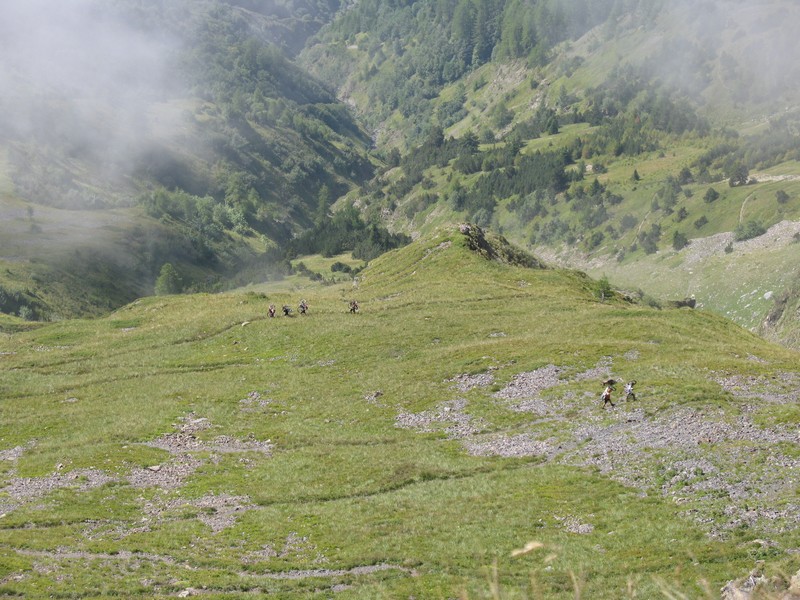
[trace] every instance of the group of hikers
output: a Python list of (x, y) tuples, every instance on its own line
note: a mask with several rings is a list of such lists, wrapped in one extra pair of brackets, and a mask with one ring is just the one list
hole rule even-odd
[[(298, 312), (303, 315), (308, 314), (309, 305), (305, 299), (301, 299), (298, 305)], [(349, 302), (349, 312), (353, 314), (359, 312), (359, 305), (356, 299)], [(276, 316), (277, 310), (275, 304), (270, 304), (268, 310), (268, 315), (271, 319)], [(292, 312), (292, 308), (288, 304), (284, 304), (281, 309), (284, 316), (290, 316)]]
[[(617, 406), (612, 402), (611, 395), (617, 389), (614, 387), (618, 382), (613, 379), (608, 379), (602, 383), (605, 387), (605, 388), (600, 398), (603, 402), (603, 408), (605, 408), (608, 403), (613, 407)], [(626, 401), (630, 400), (634, 401), (637, 399), (633, 389), (637, 382), (636, 380), (631, 380), (626, 383), (624, 388), (625, 398)]]
[[(602, 407), (604, 408), (609, 404), (613, 407), (617, 406), (612, 402), (612, 393), (616, 390), (615, 385), (619, 382), (611, 377), (603, 382), (604, 389), (601, 395)], [(636, 401), (636, 396), (634, 390), (637, 380), (631, 380), (626, 382), (624, 387), (625, 401)], [(301, 299), (298, 305), (298, 312), (304, 315), (308, 314), (309, 306), (305, 299)], [(351, 300), (349, 303), (349, 312), (353, 314), (359, 312), (359, 305), (357, 300)], [(270, 304), (268, 310), (268, 315), (271, 319), (276, 316), (276, 305)], [(290, 316), (292, 312), (292, 307), (284, 303), (282, 310), (284, 316)]]

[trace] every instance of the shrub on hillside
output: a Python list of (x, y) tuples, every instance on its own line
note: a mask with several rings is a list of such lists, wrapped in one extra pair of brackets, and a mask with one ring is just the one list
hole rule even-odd
[(340, 261), (336, 261), (330, 267), (332, 272), (339, 272), (350, 273), (352, 269), (350, 266)]
[(661, 233), (661, 228), (659, 224), (653, 223), (649, 230), (640, 232), (637, 239), (644, 251), (648, 254), (652, 254), (656, 252), (658, 248), (657, 244), (660, 239)]
[(613, 289), (609, 282), (607, 277), (603, 276), (602, 278), (597, 281), (594, 285), (594, 292), (597, 298), (603, 302), (607, 299), (613, 298)]
[(734, 231), (735, 241), (743, 241), (757, 237), (766, 233), (766, 228), (759, 222), (755, 220), (751, 220), (744, 224), (738, 224)]
[(636, 218), (632, 214), (627, 214), (622, 217), (620, 223), (620, 227), (622, 231), (626, 231), (631, 229), (636, 226), (638, 222)]
[(180, 293), (182, 290), (182, 281), (175, 268), (171, 263), (165, 263), (162, 267), (159, 275), (155, 283), (154, 290), (156, 295), (167, 295)]
[(703, 198), (706, 203), (711, 203), (715, 201), (719, 198), (720, 194), (712, 186), (706, 192)]
[(585, 243), (588, 250), (592, 250), (598, 247), (602, 242), (604, 238), (604, 233), (600, 231), (595, 231), (587, 238)]

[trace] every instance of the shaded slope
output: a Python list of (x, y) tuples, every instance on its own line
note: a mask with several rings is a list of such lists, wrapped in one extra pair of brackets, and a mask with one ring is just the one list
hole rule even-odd
[[(164, 262), (176, 264), (187, 289), (217, 289), (282, 272), (280, 249), (295, 234), (309, 227), (320, 212), (321, 189), (333, 199), (372, 175), (368, 136), (330, 92), (290, 61), (274, 43), (274, 28), (286, 27), (282, 39), (292, 30), (314, 28), (338, 7), (335, 3), (259, 3), (258, 10), (247, 11), (244, 3), (166, 1), (147, 5), (126, 1), (111, 3), (83, 0), (70, 9), (54, 8), (39, 2), (9, 2), (2, 8), (4, 61), (0, 66), (0, 80), (9, 91), (0, 101), (0, 205), (3, 221), (0, 255), (44, 302), (33, 311), (36, 318), (56, 318), (107, 311), (150, 292)], [(55, 294), (66, 297), (65, 302), (51, 301)], [(310, 30), (291, 41), (297, 44)]]

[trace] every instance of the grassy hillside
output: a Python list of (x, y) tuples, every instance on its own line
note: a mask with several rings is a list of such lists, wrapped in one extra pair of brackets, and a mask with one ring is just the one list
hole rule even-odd
[[(420, 2), (408, 7), (363, 2), (312, 39), (301, 60), (360, 110), (365, 121), (372, 125), (389, 167), (370, 184), (348, 194), (341, 204), (356, 202), (367, 214), (394, 229), (416, 235), (465, 218), (495, 230), (521, 246), (597, 276), (607, 275), (615, 285), (665, 299), (697, 294), (704, 307), (755, 330), (773, 307), (773, 298), (789, 289), (796, 278), (795, 249), (774, 235), (761, 235), (773, 227), (786, 232), (800, 216), (796, 99), (800, 96), (794, 66), (779, 58), (797, 49), (789, 31), (800, 18), (796, 5), (779, 0), (760, 3), (758, 8), (738, 2), (627, 2), (530, 4), (498, 0), (487, 4), (489, 17), (467, 2), (448, 3), (454, 22), (444, 20), (442, 3)], [(472, 25), (474, 38), (492, 45), (490, 56), (471, 55), (466, 64), (458, 63), (462, 28)], [(537, 180), (531, 173), (548, 172), (533, 158), (539, 155), (559, 167)], [(489, 18), (490, 26), (478, 27), (481, 18)]]
[[(11, 300), (0, 302), (1, 311), (47, 319), (101, 313), (150, 292), (165, 262), (177, 267), (185, 291), (213, 291), (285, 275), (296, 241), (312, 239), (331, 224), (329, 208), (357, 206), (370, 224), (416, 236), (465, 219), (493, 229), (519, 245), (656, 296), (673, 297), (691, 290), (704, 293), (704, 306), (753, 328), (773, 306), (765, 299), (754, 312), (741, 297), (757, 288), (783, 294), (788, 274), (751, 286), (749, 270), (767, 271), (792, 259), (791, 252), (765, 253), (758, 267), (731, 262), (723, 276), (711, 260), (688, 277), (674, 276), (671, 249), (710, 244), (721, 234), (748, 235), (799, 217), (796, 66), (778, 58), (794, 55), (800, 11), (787, 0), (769, 0), (754, 8), (742, 2), (599, 0), (522, 2), (511, 0), (393, 3), (302, 0), (165, 1), (148, 5), (132, 0), (105, 4), (87, 0), (78, 11), (61, 12), (15, 0), (3, 14), (9, 49), (0, 76), (11, 93), (0, 100), (0, 213), (13, 219), (0, 225), (0, 287)], [(325, 254), (339, 254), (343, 248), (329, 244)], [(60, 53), (58, 43), (76, 51)]]
[[(0, 97), (0, 262), (14, 273), (10, 282), (0, 275), (0, 286), (14, 294), (20, 286), (39, 301), (26, 301), (37, 319), (54, 319), (107, 312), (150, 292), (162, 266), (169, 261), (180, 271), (186, 291), (228, 288), (282, 272), (282, 247), (297, 234), (309, 228), (333, 199), (372, 175), (368, 136), (331, 92), (292, 63), (283, 52), (297, 46), (338, 8), (338, 2), (278, 1), (270, 3), (170, 0), (149, 4), (125, 0), (111, 3), (87, 0), (71, 10), (15, 0), (0, 7), (4, 48), (0, 84), (14, 92)], [(0, 302), (0, 311), (16, 312), (19, 303)]]
[[(692, 197), (682, 201), (680, 205), (687, 209), (688, 216), (680, 222), (671, 217), (663, 220), (662, 244), (655, 253), (629, 252), (639, 233), (663, 217), (660, 212), (647, 209), (644, 203), (639, 206), (639, 217), (620, 240), (604, 242), (591, 251), (575, 246), (559, 245), (556, 249), (533, 243), (532, 249), (558, 264), (580, 268), (595, 277), (606, 276), (620, 288), (644, 291), (661, 300), (681, 298), (694, 295), (704, 308), (725, 316), (756, 332), (768, 313), (775, 307), (775, 298), (794, 289), (798, 276), (798, 204), (796, 198), (795, 166), (787, 164), (778, 169), (783, 175), (755, 175), (759, 181), (743, 189), (729, 188), (725, 182), (715, 187), (721, 191), (721, 200), (713, 205), (705, 204), (700, 196), (705, 186), (692, 186), (697, 190)], [(763, 233), (750, 239), (737, 239), (737, 232), (750, 218), (764, 224)], [(647, 197), (659, 186), (642, 181), (639, 185), (621, 184)], [(678, 231), (688, 235), (688, 245), (679, 249), (668, 243)], [(783, 205), (775, 201), (777, 190), (790, 190), (793, 200)], [(772, 331), (783, 343), (794, 344), (790, 332)], [(707, 222), (698, 228), (694, 222), (704, 217)]]
[[(101, 319), (64, 321), (0, 335), (0, 592), (28, 598), (193, 595), (228, 599), (270, 593), (286, 597), (564, 598), (707, 597), (760, 564), (766, 589), (786, 589), (798, 567), (797, 488), (797, 356), (707, 312), (682, 309), (660, 310), (628, 303), (582, 273), (541, 268), (536, 261), (473, 228), (445, 229), (374, 261), (353, 283), (262, 287), (233, 294), (143, 298)], [(623, 401), (618, 388), (613, 409), (600, 406), (601, 381), (608, 377), (637, 381), (637, 401)], [(302, 297), (310, 303), (309, 315), (266, 318), (268, 304), (296, 306)], [(348, 314), (347, 302), (356, 297), (360, 313)]]

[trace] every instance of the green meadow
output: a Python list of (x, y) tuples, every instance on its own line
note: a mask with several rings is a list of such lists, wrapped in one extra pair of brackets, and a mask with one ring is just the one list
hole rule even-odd
[[(785, 589), (798, 569), (797, 465), (797, 353), (767, 342), (719, 316), (692, 309), (661, 310), (630, 303), (577, 271), (528, 268), (501, 258), (504, 241), (453, 228), (433, 234), (375, 260), (353, 281), (325, 285), (255, 286), (236, 293), (143, 298), (101, 319), (61, 321), (23, 330), (10, 318), (0, 323), (0, 596), (32, 598), (275, 597), (286, 598), (713, 598), (726, 583), (761, 568), (767, 592)], [(614, 408), (603, 409), (598, 397), (607, 377), (637, 382), (637, 401), (626, 401), (618, 383)], [(269, 304), (293, 306), (292, 316), (267, 317)], [(307, 316), (295, 312), (301, 296), (311, 305)], [(352, 298), (360, 302), (358, 314), (347, 311)]]

